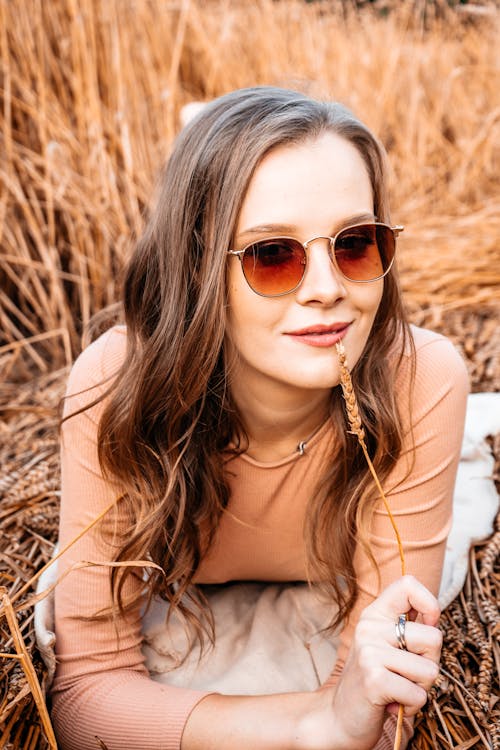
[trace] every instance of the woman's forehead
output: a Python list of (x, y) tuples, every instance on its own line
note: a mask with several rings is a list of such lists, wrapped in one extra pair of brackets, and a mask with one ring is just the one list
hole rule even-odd
[(331, 225), (342, 222), (348, 217), (359, 217), (367, 218), (373, 216), (373, 191), (364, 159), (356, 147), (343, 137), (327, 132), (317, 138), (276, 147), (267, 154), (257, 168), (251, 180), (242, 205), (237, 226), (237, 235), (251, 234), (257, 231), (277, 230), (285, 234), (305, 228), (309, 224), (314, 225), (313, 233), (320, 231), (331, 231)]

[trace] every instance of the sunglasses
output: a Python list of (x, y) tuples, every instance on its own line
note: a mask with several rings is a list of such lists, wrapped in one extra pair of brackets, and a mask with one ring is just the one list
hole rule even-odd
[(275, 297), (284, 295), (294, 291), (299, 287), (305, 275), (307, 266), (307, 251), (310, 244), (319, 239), (329, 240), (329, 256), (341, 275), (351, 282), (367, 283), (378, 280), (388, 274), (394, 260), (397, 235), (405, 228), (401, 226), (391, 227), (382, 223), (375, 222), (355, 225), (342, 229), (334, 237), (318, 236), (304, 243), (292, 237), (275, 237), (263, 239), (249, 244), (240, 250), (228, 250), (227, 252), (238, 257), (241, 263), (244, 276), (251, 289), (259, 295), (266, 297)]

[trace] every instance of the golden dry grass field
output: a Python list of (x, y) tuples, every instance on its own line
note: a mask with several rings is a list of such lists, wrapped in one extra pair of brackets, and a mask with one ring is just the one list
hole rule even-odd
[[(330, 0), (0, 0), (0, 578), (12, 598), (51, 555), (57, 532), (59, 476), (57, 452), (57, 407), (68, 366), (82, 347), (82, 335), (91, 315), (117, 299), (121, 267), (135, 236), (139, 235), (154, 192), (155, 181), (180, 125), (181, 107), (191, 101), (204, 101), (238, 87), (275, 83), (344, 102), (379, 135), (389, 152), (393, 220), (406, 226), (399, 243), (398, 262), (411, 320), (447, 333), (462, 351), (468, 365), (473, 390), (500, 390), (500, 7), (492, 0), (464, 5), (445, 0), (412, 0), (363, 2)], [(413, 750), (485, 748), (500, 750), (499, 664), (500, 524), (489, 543), (474, 550), (465, 590), (444, 615), (444, 671), (418, 724)], [(20, 665), (4, 657), (0, 662), (0, 748), (45, 748), (39, 715)], [(43, 686), (47, 675), (34, 646), (32, 607), (16, 603), (22, 634)], [(13, 649), (13, 641), (0, 610), (1, 651)], [(500, 466), (499, 436), (492, 447)]]
[(301, 0), (219, 0), (167, 2), (156, 0), (0, 0), (1, 87), (0, 102), (0, 353), (8, 370), (15, 364), (20, 376), (52, 368), (70, 360), (80, 347), (80, 333), (92, 313), (115, 299), (117, 279), (132, 234), (140, 232), (155, 178), (179, 126), (179, 108), (190, 100), (206, 100), (237, 87), (258, 84), (281, 84), (345, 102), (378, 134), (388, 149), (392, 171), (392, 219), (406, 226), (398, 251), (403, 284), (414, 320), (440, 324), (445, 311), (491, 306), (498, 291), (500, 230), (500, 13), (491, 5), (480, 6), (484, 13), (445, 11), (445, 4), (413, 0), (392, 3), (393, 10), (382, 14), (377, 3), (356, 12), (354, 2), (305, 2)]

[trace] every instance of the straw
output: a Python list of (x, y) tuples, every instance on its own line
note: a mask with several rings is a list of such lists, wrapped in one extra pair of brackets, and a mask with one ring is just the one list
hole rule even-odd
[(497, 54), (500, 33), (497, 13), (477, 18), (450, 10), (444, 2), (374, 3), (332, 3), (279, 2), (229, 3), (225, 0), (133, 3), (18, 0), (0, 0), (0, 40), (3, 80), (0, 107), (0, 232), (2, 247), (0, 258), (0, 347), (51, 331), (66, 330), (67, 342), (57, 336), (13, 354), (22, 376), (66, 363), (68, 342), (74, 356), (79, 350), (81, 333), (93, 312), (115, 301), (120, 272), (131, 236), (140, 232), (157, 174), (178, 128), (180, 106), (193, 99), (206, 99), (240, 86), (268, 83), (293, 86), (311, 93), (339, 99), (359, 114), (389, 148), (393, 218), (407, 227), (398, 242), (398, 261), (411, 313), (451, 309), (458, 303), (493, 305), (500, 276), (497, 238), (500, 232), (497, 192), (500, 105)]
[[(448, 334), (466, 359), (473, 390), (500, 390), (499, 264), (498, 143), (500, 129), (498, 55), (500, 36), (499, 11), (490, 3), (452, 8), (443, 0), (306, 3), (301, 0), (230, 3), (225, 0), (133, 3), (81, 0), (0, 0), (0, 145), (0, 494), (1, 582), (13, 598), (51, 557), (57, 533), (60, 488), (57, 440), (57, 407), (70, 361), (80, 351), (83, 329), (93, 313), (116, 301), (121, 269), (133, 237), (141, 231), (158, 170), (168, 153), (183, 103), (206, 100), (240, 86), (272, 83), (344, 101), (378, 134), (389, 150), (393, 219), (406, 227), (398, 242), (398, 264), (411, 321)], [(500, 748), (500, 701), (494, 702), (498, 681), (499, 532), (490, 542), (473, 549), (467, 587), (441, 618), (444, 631), (443, 670), (430, 702), (417, 720), (413, 747), (421, 750), (450, 745)], [(43, 725), (19, 658), (1, 658), (0, 747), (44, 748)], [(28, 590), (15, 601), (20, 631), (44, 692), (47, 673), (35, 646), (32, 608), (18, 609), (34, 595)], [(10, 630), (2, 616), (0, 651), (16, 654)], [(500, 456), (497, 439), (491, 449)]]
[[(0, 388), (0, 530), (3, 554), (0, 560), (0, 579), (12, 598), (51, 557), (57, 534), (59, 499), (59, 472), (57, 426), (57, 402), (62, 393), (67, 370), (39, 377), (23, 385), (4, 383)], [(450, 733), (457, 747), (476, 737), (476, 747), (491, 749), (495, 732), (500, 723), (500, 701), (494, 702), (498, 690), (500, 657), (499, 639), (500, 631), (500, 518), (493, 538), (471, 550), (468, 580), (463, 592), (441, 616), (440, 624), (444, 638), (441, 673), (436, 685), (431, 689), (429, 703), (417, 718), (415, 734), (411, 747), (417, 750), (427, 750), (446, 745), (446, 730)], [(0, 674), (7, 693), (0, 707), (0, 736), (17, 737), (16, 747), (23, 748), (28, 729), (42, 726), (29, 686), (13, 659), (0, 659)], [(22, 597), (16, 601), (20, 629), (43, 690), (47, 673), (35, 646), (31, 607), (21, 608), (27, 599)], [(463, 313), (461, 327), (456, 310), (453, 324), (467, 337), (477, 324), (469, 310)], [(13, 644), (0, 619), (1, 652), (9, 651)], [(492, 450), (497, 459), (495, 476), (500, 477), (500, 435), (492, 441)], [(473, 365), (482, 356), (479, 349), (470, 361)], [(478, 390), (482, 382), (474, 381), (474, 389)], [(38, 747), (44, 748), (41, 733)], [(33, 599), (31, 590), (23, 596)], [(497, 359), (496, 379), (500, 375)]]

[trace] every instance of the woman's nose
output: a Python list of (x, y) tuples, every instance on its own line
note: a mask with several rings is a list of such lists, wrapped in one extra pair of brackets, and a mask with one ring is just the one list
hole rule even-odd
[(333, 249), (331, 245), (331, 240), (327, 237), (318, 237), (309, 241), (306, 246), (307, 260), (305, 274), (301, 284), (296, 292), (296, 299), (301, 304), (319, 303), (324, 304), (332, 304), (346, 296), (345, 280), (336, 267), (332, 258)]

